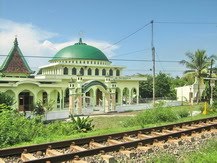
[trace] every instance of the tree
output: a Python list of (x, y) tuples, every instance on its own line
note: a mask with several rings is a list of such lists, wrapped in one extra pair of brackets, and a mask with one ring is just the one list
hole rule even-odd
[[(161, 72), (157, 75), (156, 76), (156, 82), (155, 86), (156, 90), (155, 95), (156, 93), (156, 97), (164, 97), (173, 98), (174, 100), (175, 96), (176, 98), (175, 91), (176, 84), (173, 84), (175, 79), (170, 76), (167, 74)], [(153, 77), (151, 75), (147, 75), (147, 80), (145, 81), (140, 82), (139, 88), (140, 94), (142, 98), (152, 98), (153, 96)]]
[(164, 97), (173, 99), (176, 98), (175, 91), (175, 90), (172, 83), (174, 79), (170, 76), (167, 74), (160, 72), (156, 77), (156, 87), (155, 85), (156, 91), (156, 97)]
[(11, 107), (14, 103), (14, 98), (7, 94), (3, 92), (0, 92), (0, 112), (4, 110), (12, 110), (12, 107)]
[(148, 76), (142, 75), (140, 73), (140, 77), (147, 77), (147, 80), (145, 81), (140, 82), (139, 84), (139, 88), (140, 96), (143, 98), (152, 98), (153, 91), (152, 87), (153, 85), (152, 83), (153, 79), (151, 75), (146, 75)]
[(182, 60), (180, 63), (186, 66), (189, 70), (188, 70), (183, 73), (192, 73), (192, 75), (196, 78), (198, 86), (197, 90), (196, 99), (197, 103), (199, 102), (200, 98), (200, 86), (203, 81), (203, 79), (206, 75), (207, 76), (208, 67), (211, 65), (211, 58), (215, 57), (214, 56), (208, 57), (205, 50), (198, 50), (194, 53), (186, 53), (186, 58), (187, 56), (188, 60)]

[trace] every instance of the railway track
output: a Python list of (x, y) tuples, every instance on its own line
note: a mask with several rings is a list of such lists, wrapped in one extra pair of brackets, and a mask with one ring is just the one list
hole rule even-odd
[(150, 145), (156, 145), (161, 147), (165, 149), (168, 143), (173, 143), (182, 144), (181, 139), (185, 139), (191, 141), (195, 137), (199, 136), (199, 137), (203, 136), (203, 133), (206, 132), (216, 133), (217, 125), (217, 117), (203, 119), (173, 124), (143, 129), (119, 133), (84, 138), (43, 144), (13, 148), (4, 149), (0, 150), (0, 163), (6, 163), (9, 159), (14, 157), (17, 162), (29, 163), (58, 162), (64, 162), (64, 161), (80, 163), (87, 162), (81, 159), (84, 157), (98, 155), (100, 154), (100, 157), (107, 162), (112, 162), (114, 159), (114, 157), (108, 153), (117, 151), (123, 155), (130, 157), (134, 156), (137, 151), (147, 151), (151, 150)]

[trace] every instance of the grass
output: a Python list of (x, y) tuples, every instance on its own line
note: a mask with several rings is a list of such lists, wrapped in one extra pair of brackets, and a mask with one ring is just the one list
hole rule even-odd
[[(89, 118), (93, 119), (93, 123), (95, 126), (94, 131), (89, 132), (85, 133), (76, 133), (72, 135), (66, 136), (56, 134), (45, 138), (41, 137), (35, 138), (33, 141), (29, 142), (20, 143), (13, 146), (19, 146), (30, 145), (35, 144), (52, 142), (57, 141), (73, 139), (101, 135), (115, 133), (133, 130), (137, 129), (141, 129), (141, 126), (137, 126), (123, 127), (123, 122), (134, 116), (138, 114), (141, 114), (143, 111), (136, 112), (127, 112), (129, 113), (123, 115), (109, 116), (103, 116), (91, 117)], [(175, 123), (193, 120), (195, 120), (208, 117), (217, 116), (217, 113), (213, 113), (215, 114), (211, 114), (205, 115), (201, 114), (191, 117), (181, 118), (175, 121), (171, 122), (162, 122), (144, 125), (144, 128), (170, 124)], [(186, 107), (191, 108), (188, 106), (181, 106), (177, 107), (173, 107), (173, 109), (177, 109), (178, 110)], [(198, 106), (196, 106), (191, 109), (195, 110), (198, 109)]]

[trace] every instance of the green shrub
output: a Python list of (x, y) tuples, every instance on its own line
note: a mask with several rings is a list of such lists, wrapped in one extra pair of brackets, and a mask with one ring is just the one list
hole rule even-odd
[(51, 123), (50, 122), (47, 126), (46, 124), (46, 128), (47, 132), (46, 131), (47, 136), (52, 135), (70, 135), (75, 133), (76, 131), (75, 125), (71, 122), (55, 121)]
[(7, 145), (11, 145), (25, 141), (29, 141), (34, 137), (39, 134), (38, 131), (39, 130), (43, 129), (43, 128), (42, 124), (38, 123), (36, 119), (28, 119), (22, 115), (17, 112), (11, 111), (2, 111), (4, 112), (0, 113), (0, 146), (2, 147)]
[[(172, 122), (178, 120), (179, 116), (173, 109), (169, 107), (165, 108), (162, 107), (162, 105), (158, 105), (154, 107), (156, 108), (144, 110), (142, 113), (140, 113), (133, 118), (130, 119), (125, 121), (123, 124), (124, 127), (135, 126), (139, 126), (143, 127), (148, 124), (151, 124), (165, 122)], [(181, 115), (184, 116), (186, 115)]]
[(74, 134), (77, 130), (74, 123), (72, 122), (57, 121), (47, 124), (43, 124), (42, 120), (42, 116), (36, 116), (32, 118), (27, 118), (18, 112), (12, 111), (2, 111), (0, 114), (0, 148), (9, 146), (23, 142), (26, 142), (31, 141), (36, 138), (50, 139), (50, 138), (61, 135), (62, 136), (66, 136)]
[(70, 115), (70, 117), (72, 121), (75, 126), (76, 130), (80, 132), (84, 132), (88, 131), (93, 130), (94, 126), (93, 124), (92, 126), (92, 123), (93, 119), (90, 119), (89, 116), (85, 118), (85, 117), (80, 118), (79, 116), (77, 117), (72, 116), (74, 115)]
[(180, 109), (175, 112), (177, 113), (179, 118), (184, 118), (189, 116), (190, 114), (189, 109), (185, 108), (184, 109)]
[(217, 101), (214, 101), (212, 105), (208, 111), (213, 112), (217, 112)]

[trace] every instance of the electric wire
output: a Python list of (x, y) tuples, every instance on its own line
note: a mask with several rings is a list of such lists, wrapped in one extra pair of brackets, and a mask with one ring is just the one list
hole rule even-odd
[(111, 45), (110, 45), (103, 49), (102, 50), (108, 49), (121, 42), (127, 39), (138, 32), (142, 30), (146, 27), (151, 24), (150, 22), (148, 23), (143, 26), (139, 28), (133, 32), (122, 38)]

